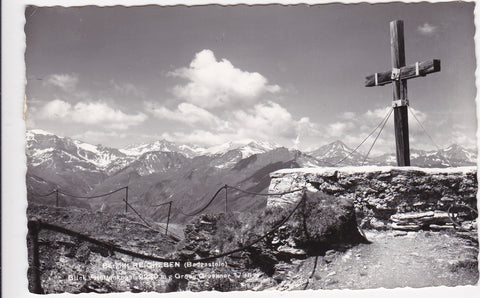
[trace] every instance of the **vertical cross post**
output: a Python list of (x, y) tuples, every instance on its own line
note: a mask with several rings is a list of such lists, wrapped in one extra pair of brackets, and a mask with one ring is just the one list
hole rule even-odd
[(58, 189), (55, 190), (56, 194), (56, 207), (59, 207), (59, 194)]
[[(407, 92), (407, 79), (400, 79), (400, 70), (405, 64), (404, 26), (402, 20), (395, 20), (390, 23), (391, 47), (392, 71), (393, 97), (393, 102), (408, 103)], [(396, 154), (398, 166), (410, 166), (409, 134), (408, 127), (408, 108), (406, 104), (394, 105), (394, 125), (396, 145)]]
[(434, 59), (418, 62), (406, 66), (405, 59), (404, 26), (402, 20), (390, 21), (391, 55), (392, 69), (387, 71), (373, 74), (366, 77), (365, 87), (382, 86), (392, 83), (393, 87), (393, 100), (392, 104), (394, 111), (394, 122), (396, 149), (397, 166), (410, 166), (409, 130), (408, 129), (408, 106), (409, 104), (407, 94), (407, 80), (420, 77), (424, 77), (428, 74), (441, 71), (440, 60)]
[(168, 229), (170, 218), (171, 211), (172, 201), (170, 201), (169, 204), (169, 206), (167, 218), (166, 230), (165, 234), (167, 235), (168, 231)]

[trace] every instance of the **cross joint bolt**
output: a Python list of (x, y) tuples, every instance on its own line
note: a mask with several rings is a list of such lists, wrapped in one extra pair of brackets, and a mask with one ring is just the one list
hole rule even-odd
[(400, 80), (400, 76), (401, 70), (400, 68), (392, 68), (391, 76), (391, 80)]
[(402, 99), (398, 100), (394, 100), (392, 103), (392, 107), (395, 108), (401, 107), (404, 106), (409, 106), (409, 102), (408, 99)]

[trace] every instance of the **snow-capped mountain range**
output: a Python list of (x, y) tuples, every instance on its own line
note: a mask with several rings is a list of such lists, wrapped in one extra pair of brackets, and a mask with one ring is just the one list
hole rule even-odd
[(51, 159), (53, 152), (57, 150), (71, 151), (65, 154), (72, 154), (72, 160), (84, 161), (89, 162), (100, 169), (112, 171), (112, 168), (117, 169), (139, 158), (146, 153), (155, 152), (173, 152), (181, 154), (187, 158), (192, 158), (205, 155), (208, 156), (221, 155), (233, 150), (237, 150), (241, 152), (242, 158), (249, 158), (251, 155), (264, 153), (282, 147), (279, 145), (266, 142), (242, 141), (231, 142), (216, 146), (207, 148), (203, 148), (195, 145), (185, 144), (179, 145), (175, 143), (164, 140), (158, 140), (152, 143), (129, 145), (123, 148), (119, 149), (104, 147), (100, 145), (94, 145), (66, 137), (63, 138), (42, 130), (35, 129), (27, 131), (26, 136), (27, 144), (26, 148), (29, 161), (31, 166), (37, 166), (43, 162)]
[[(386, 155), (365, 160), (362, 154), (355, 152), (340, 141), (325, 145), (313, 151), (305, 153), (294, 149), (288, 149), (275, 144), (263, 142), (233, 142), (210, 148), (203, 148), (191, 145), (177, 144), (163, 140), (148, 144), (134, 145), (119, 149), (91, 144), (65, 137), (60, 137), (42, 130), (31, 130), (26, 133), (27, 177), (27, 187), (29, 191), (29, 198), (35, 201), (41, 201), (45, 199), (37, 195), (48, 193), (57, 188), (79, 195), (105, 193), (128, 184), (131, 189), (130, 201), (140, 204), (152, 204), (163, 198), (173, 197), (179, 206), (190, 206), (192, 197), (197, 201), (226, 183), (257, 192), (266, 192), (270, 179), (269, 174), (278, 169), (294, 167), (304, 167), (364, 165), (395, 165), (395, 155)], [(445, 149), (428, 152), (420, 150), (411, 150), (412, 165), (434, 167), (476, 165), (476, 152), (457, 145), (453, 145)], [(239, 201), (237, 208), (249, 208), (263, 204), (261, 199), (252, 199), (247, 207)], [(121, 202), (117, 199), (106, 205), (112, 208), (120, 208)], [(96, 206), (93, 201), (89, 206)]]
[[(261, 154), (280, 148), (280, 145), (268, 142), (240, 141), (231, 142), (208, 148), (187, 144), (178, 144), (164, 140), (159, 140), (149, 144), (132, 145), (119, 149), (90, 144), (65, 137), (60, 137), (45, 131), (36, 129), (27, 131), (26, 136), (27, 143), (26, 150), (29, 166), (36, 167), (43, 165), (55, 166), (55, 160), (59, 158), (73, 165), (77, 169), (89, 171), (106, 171), (109, 175), (136, 161), (151, 159), (159, 161), (159, 157), (151, 153), (166, 152), (179, 154), (188, 159), (204, 156), (208, 157), (229, 155), (231, 160), (225, 162), (230, 163), (251, 157), (252, 155)], [(378, 157), (365, 160), (363, 155), (354, 151), (339, 140), (323, 146), (315, 150), (304, 153), (317, 160), (311, 166), (323, 165), (328, 166), (367, 165), (395, 165), (396, 161), (394, 154), (386, 154)], [(477, 157), (475, 151), (466, 149), (458, 145), (454, 145), (438, 151), (411, 150), (412, 165), (431, 167), (475, 165)], [(228, 167), (228, 165), (216, 163), (217, 168)]]
[(142, 144), (135, 144), (127, 146), (118, 150), (128, 156), (133, 156), (138, 157), (145, 153), (150, 152), (162, 151), (163, 152), (177, 152), (182, 154), (189, 158), (201, 155), (204, 149), (193, 145), (178, 145), (172, 142), (164, 140), (158, 140), (152, 143)]
[(266, 152), (282, 146), (266, 142), (244, 141), (240, 141), (230, 142), (223, 144), (206, 148), (205, 148), (190, 144), (185, 144), (179, 145), (175, 143), (164, 140), (159, 140), (152, 143), (142, 144), (136, 144), (127, 146), (124, 148), (118, 150), (128, 156), (140, 156), (145, 153), (158, 151), (167, 152), (175, 152), (180, 153), (189, 158), (205, 155), (209, 156), (227, 153), (229, 151), (239, 149), (242, 153), (244, 159), (252, 155)]

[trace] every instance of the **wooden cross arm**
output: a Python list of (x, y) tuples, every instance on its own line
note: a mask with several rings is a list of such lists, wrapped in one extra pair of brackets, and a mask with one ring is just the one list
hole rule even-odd
[[(429, 61), (418, 62), (418, 68), (417, 63), (406, 66), (400, 67), (400, 72), (399, 79), (403, 80), (426, 75), (432, 73), (441, 71), (440, 60), (434, 59)], [(384, 72), (375, 74), (367, 76), (365, 80), (365, 86), (368, 87), (390, 84), (392, 81), (391, 74), (392, 76), (392, 70)]]

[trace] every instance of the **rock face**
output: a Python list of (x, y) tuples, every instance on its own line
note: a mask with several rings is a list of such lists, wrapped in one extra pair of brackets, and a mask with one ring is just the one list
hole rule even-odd
[[(276, 249), (276, 251), (283, 252), (294, 255), (301, 255), (300, 250), (304, 250), (309, 255), (320, 255), (329, 249), (354, 245), (360, 243), (368, 243), (368, 240), (358, 231), (353, 201), (345, 198), (338, 198), (318, 192), (311, 192), (307, 191), (304, 196), (304, 200), (296, 211), (287, 222), (274, 232), (267, 242), (269, 246)], [(287, 213), (291, 212), (293, 206), (287, 206), (290, 208), (283, 208), (284, 206), (275, 205), (269, 208), (265, 211), (264, 216), (267, 226), (273, 226), (273, 222), (278, 222), (278, 218), (285, 218)]]
[[(389, 216), (399, 213), (435, 211), (447, 211), (450, 205), (466, 205), (476, 209), (477, 178), (476, 167), (440, 168), (436, 169), (412, 167), (405, 168), (399, 167), (370, 167), (319, 168), (285, 169), (272, 173), (269, 194), (280, 193), (303, 188), (313, 191), (322, 192), (338, 198), (349, 199), (354, 202), (357, 218), (361, 220), (363, 227), (380, 229), (393, 226)], [(293, 192), (288, 194), (277, 196), (270, 196), (267, 203), (267, 208), (281, 207), (285, 208), (301, 199), (301, 192)]]

